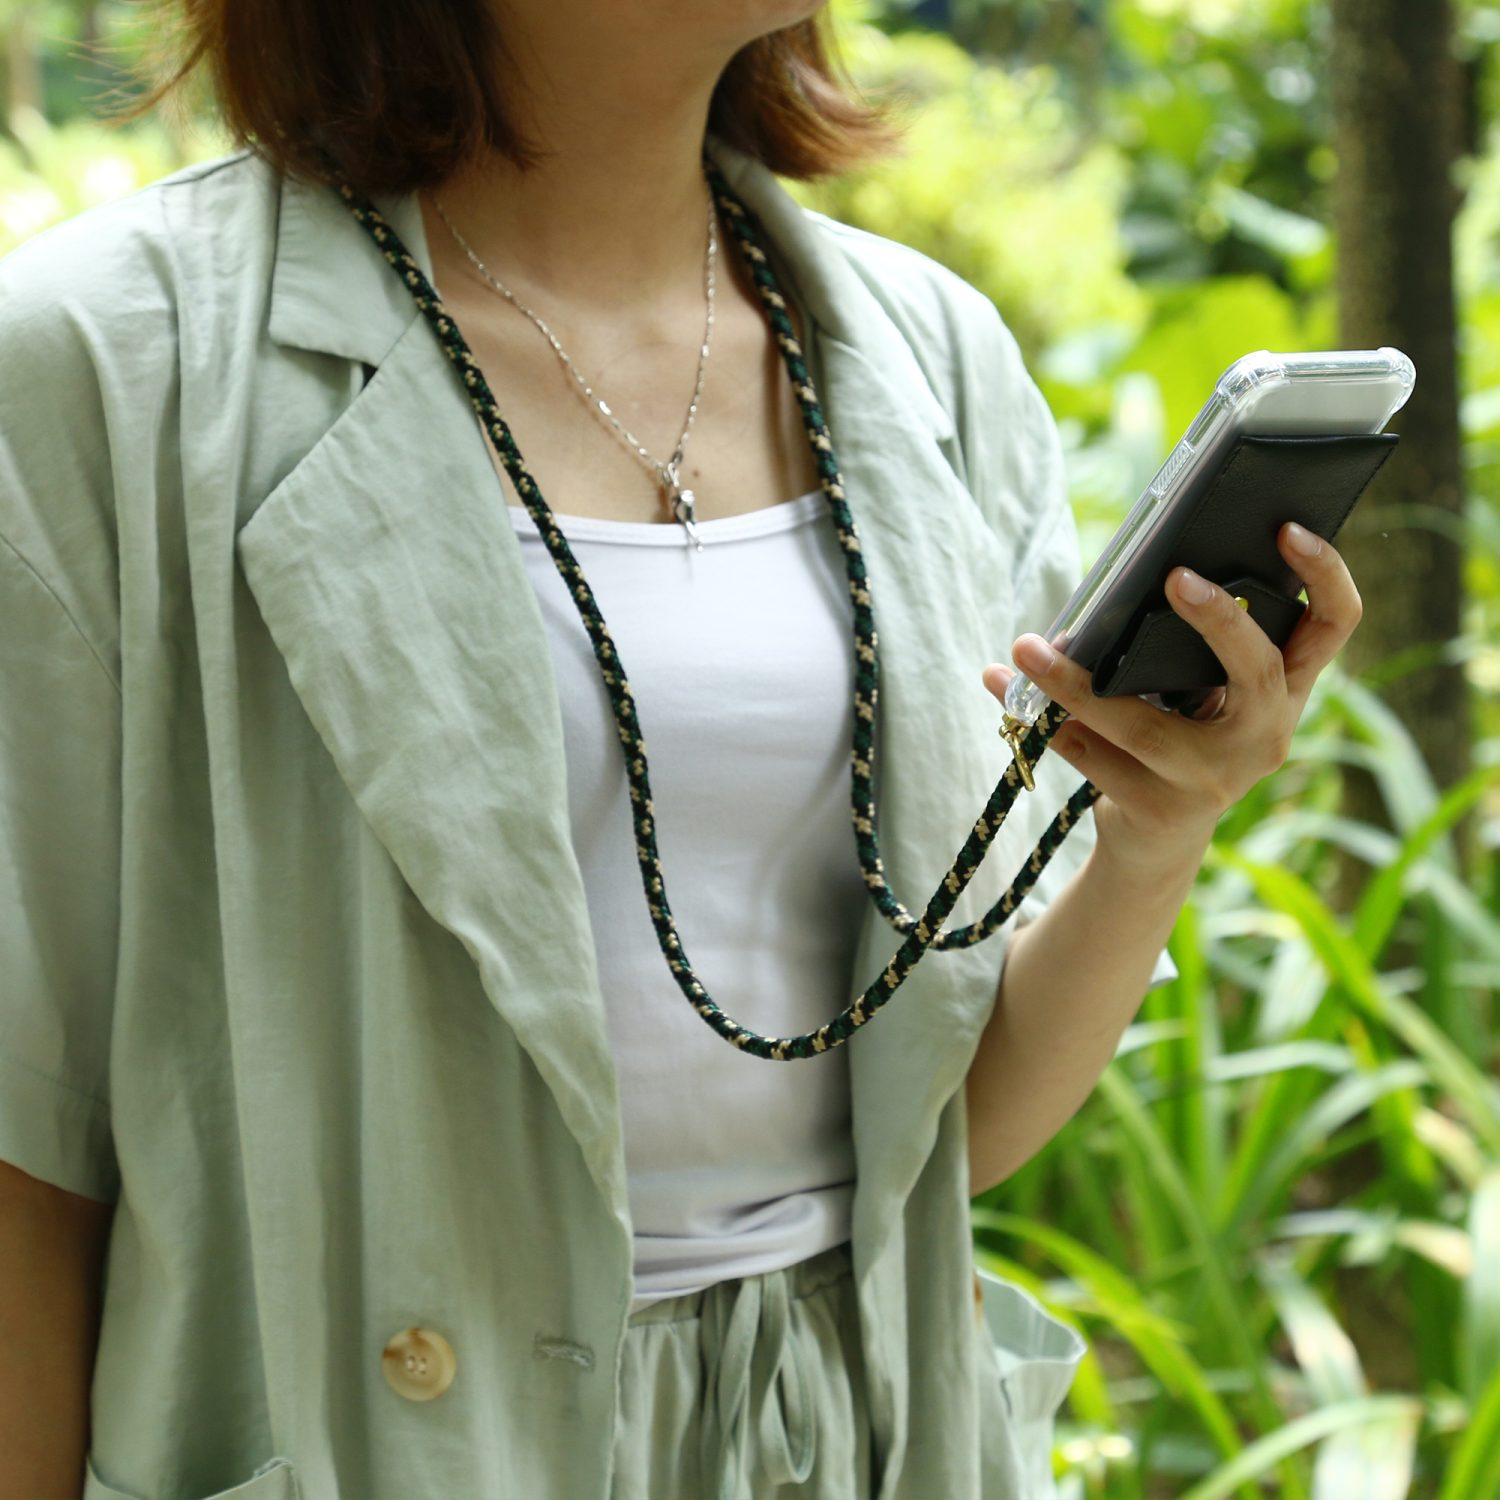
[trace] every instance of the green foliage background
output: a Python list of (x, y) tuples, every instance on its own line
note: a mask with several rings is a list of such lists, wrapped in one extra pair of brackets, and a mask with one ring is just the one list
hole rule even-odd
[[(1061, 1421), (1058, 1465), (1064, 1495), (1128, 1497), (1279, 1493), (1327, 1500), (1500, 1495), (1500, 1094), (1494, 1079), (1500, 899), (1492, 863), (1479, 890), (1460, 882), (1445, 831), (1466, 805), (1495, 810), (1497, 649), (1496, 290), (1500, 156), (1493, 131), (1475, 140), (1457, 245), (1470, 509), (1466, 552), (1471, 605), (1460, 650), (1480, 691), (1475, 776), (1441, 796), (1404, 733), (1366, 684), (1325, 672), (1287, 764), (1227, 815), (1171, 943), (1182, 977), (1151, 995), (1093, 1098), (1042, 1154), (975, 1205), (976, 1246), (1082, 1326), (1093, 1344)], [(904, 156), (800, 195), (815, 207), (919, 246), (988, 291), (1018, 335), (1063, 430), (1086, 557), (1096, 553), (1225, 367), (1246, 350), (1336, 347), (1326, 11), (1304, 0), (1154, 0), (1093, 6), (967, 3), (953, 6), (952, 35), (920, 28), (912, 8), (845, 4), (852, 69), (868, 89), (910, 100)], [(1386, 790), (1396, 833), (1347, 823), (1337, 815), (1340, 762), (1370, 765)], [(1460, 41), (1486, 99), (1500, 15), (1489, 5), (1464, 9)], [(1330, 910), (1332, 854), (1351, 848), (1378, 872), (1354, 914)]]
[[(1371, 686), (1330, 669), (1320, 680), (1287, 763), (1226, 816), (1171, 943), (1182, 977), (1152, 993), (1091, 1100), (1042, 1154), (973, 1206), (977, 1253), (1082, 1328), (1092, 1344), (1060, 1419), (1056, 1463), (1063, 1500), (1282, 1494), (1293, 1500), (1491, 1500), (1500, 1495), (1500, 1107), (1495, 1036), (1500, 975), (1500, 631), (1500, 134), (1476, 123), (1457, 244), (1469, 513), (1465, 524), (1469, 617), (1458, 643), (1478, 692), (1473, 776), (1442, 793)], [(905, 154), (833, 183), (793, 189), (814, 207), (920, 247), (988, 292), (1014, 329), (1063, 429), (1086, 558), (1099, 549), (1227, 363), (1248, 350), (1334, 346), (1326, 8), (1313, 0), (957, 0), (942, 14), (931, 4), (835, 0), (847, 56), (860, 85), (908, 101)], [(77, 41), (89, 33), (123, 62), (143, 45), (138, 6), (0, 3), (0, 29), (34, 54), (42, 108), (11, 100), (9, 135), (0, 135), (0, 253), (50, 223), (228, 148), (201, 109), (115, 132), (92, 117), (104, 89), (127, 80)], [(1493, 119), (1500, 3), (1461, 3), (1460, 45), (1476, 81), (1477, 122)], [(1395, 833), (1338, 817), (1339, 764), (1369, 766), (1385, 791)], [(1488, 850), (1478, 881), (1460, 879), (1447, 831), (1469, 806), (1480, 809)], [(1339, 915), (1327, 900), (1337, 850), (1366, 859), (1373, 874), (1357, 910)]]

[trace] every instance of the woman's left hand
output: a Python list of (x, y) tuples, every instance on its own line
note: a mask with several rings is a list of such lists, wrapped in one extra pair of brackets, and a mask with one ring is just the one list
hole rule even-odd
[[(1331, 544), (1289, 522), (1278, 532), (1279, 551), (1305, 584), (1309, 604), (1284, 649), (1279, 649), (1224, 589), (1197, 578), (1208, 595), (1199, 602), (1182, 587), (1197, 577), (1181, 567), (1169, 574), (1166, 592), (1173, 609), (1198, 630), (1227, 670), (1227, 687), (1219, 687), (1192, 718), (1159, 709), (1135, 695), (1102, 698), (1092, 691), (1090, 672), (1051, 650), (1040, 636), (1025, 633), (1014, 642), (1013, 657), (1020, 669), (1071, 715), (1047, 746), (1093, 782), (1103, 794), (1094, 806), (1098, 845), (1116, 859), (1145, 873), (1200, 862), (1220, 816), (1259, 780), (1282, 765), (1314, 680), (1343, 647), (1362, 617), (1362, 603), (1345, 563)], [(984, 685), (1001, 700), (1013, 673), (998, 663), (984, 669)]]

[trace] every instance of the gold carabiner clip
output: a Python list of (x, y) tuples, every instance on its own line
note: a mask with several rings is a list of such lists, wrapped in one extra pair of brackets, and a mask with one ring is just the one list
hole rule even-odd
[(1030, 763), (1021, 748), (1023, 737), (1031, 727), (1016, 719), (1007, 712), (1003, 716), (1003, 721), (998, 732), (1008, 743), (1019, 771), (1024, 788), (1029, 791), (1035, 789), (1035, 784)]

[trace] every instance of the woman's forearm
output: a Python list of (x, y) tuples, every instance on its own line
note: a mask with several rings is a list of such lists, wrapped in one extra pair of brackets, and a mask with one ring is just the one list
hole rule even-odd
[(0, 1162), (0, 1351), (0, 1500), (76, 1500), (84, 1488), (90, 1421), (90, 1393), (98, 1341), (103, 1272), (114, 1206), (71, 1193), (35, 1178), (7, 1162)]
[[(1011, 1174), (1053, 1136), (1088, 1096), (1146, 991), (1155, 959), (1185, 901), (1219, 818), (1263, 777), (1283, 765), (1314, 682), (1352, 634), (1363, 608), (1347, 566), (1329, 542), (1288, 521), (1276, 533), (1281, 557), (1307, 590), (1308, 604), (1285, 646), (1278, 647), (1225, 589), (1178, 566), (1168, 574), (1167, 600), (1217, 657), (1228, 681), (1190, 716), (1168, 713), (1132, 694), (1101, 696), (1093, 692), (1091, 671), (1029, 632), (1012, 645), (1016, 663), (1067, 715), (1048, 748), (1089, 779), (1101, 793), (1093, 808), (1097, 839), (1088, 863), (1040, 916), (1013, 937), (992, 1017), (978, 1046), (967, 1080), (971, 1191), (981, 1191)], [(981, 679), (1003, 705), (1013, 670), (992, 662)]]
[(1096, 844), (1087, 861), (1037, 919), (1016, 930), (1006, 957), (994, 1010), (979, 1043), (966, 1082), (971, 1197), (1004, 1180), (1052, 1138), (1088, 1097), (1145, 995), (1158, 956), (1191, 889), (1204, 850), (1153, 866), (1127, 865)]

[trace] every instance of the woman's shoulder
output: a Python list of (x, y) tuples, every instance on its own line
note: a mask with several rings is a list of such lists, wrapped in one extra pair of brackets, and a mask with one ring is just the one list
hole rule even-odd
[[(8, 438), (16, 439), (16, 402), (28, 408), (76, 406), (90, 398), (108, 407), (112, 400), (146, 401), (153, 390), (163, 391), (178, 378), (180, 307), (185, 297), (225, 296), (235, 280), (234, 269), (254, 259), (243, 242), (247, 234), (274, 233), (276, 207), (263, 171), (247, 150), (189, 165), (121, 197), (89, 207), (30, 236), (0, 258), (0, 345), (6, 353), (0, 372)], [(202, 287), (202, 264), (217, 261), (220, 291)]]
[[(156, 449), (176, 431), (176, 401), (182, 385), (181, 303), (198, 292), (203, 273), (184, 275), (183, 263), (198, 267), (216, 258), (227, 286), (248, 257), (235, 238), (265, 213), (264, 188), (245, 151), (188, 166), (119, 198), (92, 206), (29, 237), (0, 258), (0, 542), (55, 594), (105, 658), (117, 631), (118, 505), (171, 471), (158, 463)], [(274, 232), (274, 201), (268, 219)]]
[[(0, 257), (0, 322), (9, 349), (14, 339), (45, 343), (66, 328), (106, 334), (123, 324), (140, 334), (140, 320), (171, 313), (180, 278), (180, 252), (185, 237), (227, 240), (245, 230), (268, 183), (247, 149), (184, 167), (120, 197), (90, 206), (32, 235)], [(273, 226), (275, 203), (268, 205)]]

